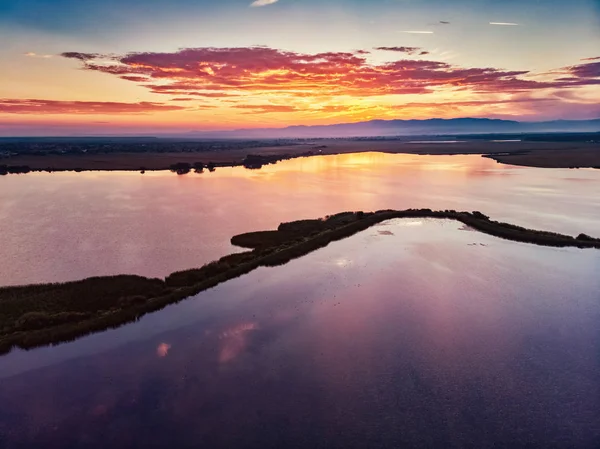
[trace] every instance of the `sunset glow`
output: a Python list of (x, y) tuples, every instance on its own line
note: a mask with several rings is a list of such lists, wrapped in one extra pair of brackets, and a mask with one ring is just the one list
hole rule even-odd
[(600, 9), (594, 0), (523, 2), (409, 0), (339, 1), (286, 0), (209, 2), (188, 0), (131, 2), (58, 0), (8, 0), (0, 10), (0, 53), (0, 135), (160, 133), (354, 122), (375, 119), (412, 119), (468, 117), (508, 118), (528, 121), (560, 119), (587, 119), (600, 117)]

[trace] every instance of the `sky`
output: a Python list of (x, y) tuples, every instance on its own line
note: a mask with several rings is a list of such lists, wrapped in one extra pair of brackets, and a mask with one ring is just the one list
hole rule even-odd
[(600, 118), (600, 0), (125, 0), (0, 0), (0, 135), (34, 135), (162, 133), (345, 123), (377, 119), (409, 119), (483, 117), (529, 121)]

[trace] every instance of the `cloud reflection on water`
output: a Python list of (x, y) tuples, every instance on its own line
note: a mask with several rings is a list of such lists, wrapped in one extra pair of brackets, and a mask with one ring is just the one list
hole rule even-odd
[(171, 345), (166, 343), (161, 343), (157, 348), (156, 352), (158, 356), (158, 357), (163, 358), (167, 356), (169, 351), (171, 347)]

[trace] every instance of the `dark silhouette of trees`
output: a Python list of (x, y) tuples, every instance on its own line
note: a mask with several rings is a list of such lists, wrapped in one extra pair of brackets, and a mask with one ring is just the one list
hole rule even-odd
[(174, 164), (170, 165), (170, 169), (171, 171), (176, 173), (179, 175), (183, 175), (188, 174), (191, 170), (192, 166), (188, 163), (181, 162)]
[[(482, 213), (478, 211), (473, 211), (472, 214), (472, 216), (478, 219), (485, 220), (489, 220), (489, 217)], [(455, 212), (454, 210), (453, 212)]]
[(581, 234), (578, 235), (576, 239), (581, 241), (590, 242), (599, 242), (600, 244), (600, 239), (594, 238), (586, 234), (581, 233)]
[(0, 175), (13, 174), (24, 174), (28, 173), (32, 171), (30, 167), (25, 165), (21, 166), (16, 166), (0, 165)]

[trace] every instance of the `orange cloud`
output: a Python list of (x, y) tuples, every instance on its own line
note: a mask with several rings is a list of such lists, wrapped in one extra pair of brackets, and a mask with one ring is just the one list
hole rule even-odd
[(293, 112), (297, 112), (298, 110), (296, 107), (287, 105), (277, 105), (269, 104), (263, 105), (242, 104), (238, 105), (234, 105), (233, 107), (239, 109), (248, 109), (249, 111), (248, 113), (270, 113)]
[(0, 99), (0, 114), (108, 114), (146, 114), (159, 111), (173, 111), (185, 109), (183, 107), (150, 102), (127, 103), (115, 102), (66, 101), (31, 99)]

